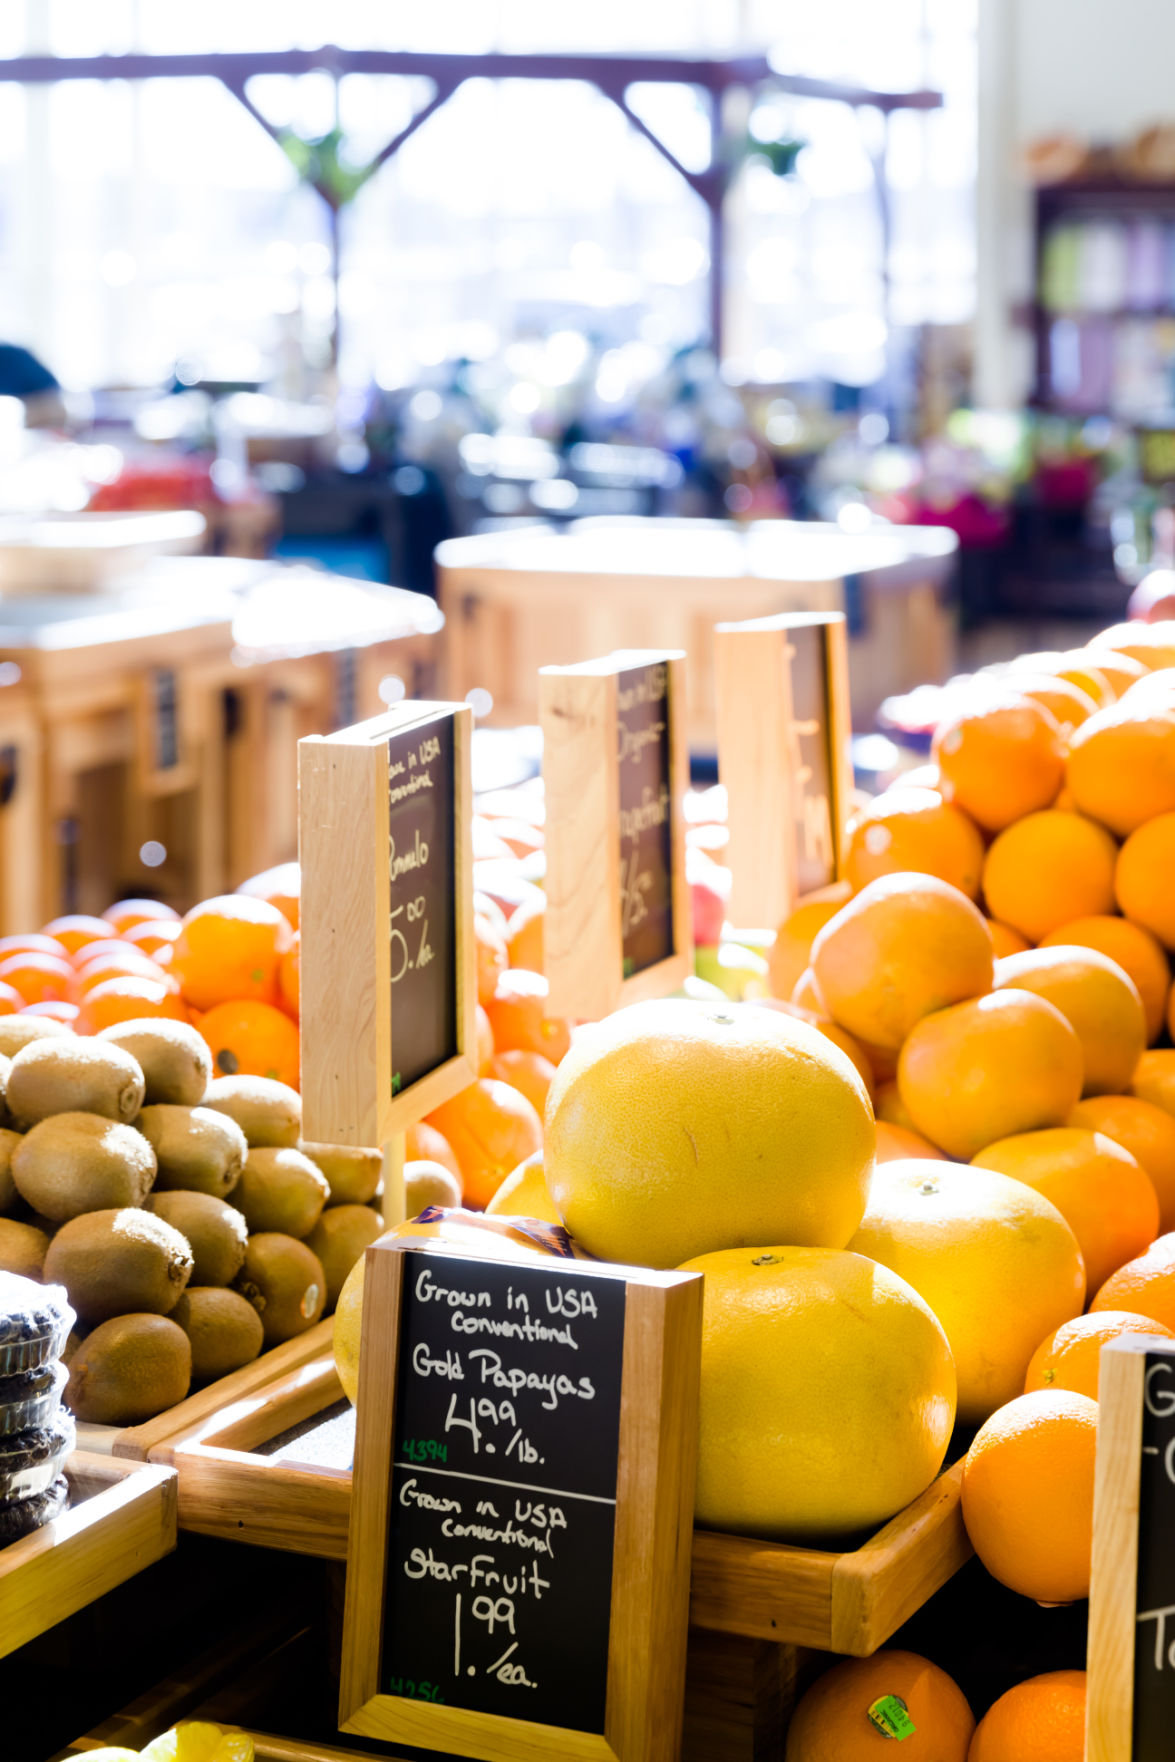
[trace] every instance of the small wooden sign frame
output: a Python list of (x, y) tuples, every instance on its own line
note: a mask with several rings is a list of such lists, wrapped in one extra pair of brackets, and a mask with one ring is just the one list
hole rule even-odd
[[(843, 872), (845, 833), (853, 784), (847, 634), (845, 616), (837, 611), (783, 614), (715, 627), (715, 666), (720, 779), (727, 788), (729, 833), (728, 858), (733, 877), (728, 916), (736, 928), (776, 929), (803, 895), (836, 882)], [(795, 706), (803, 697), (794, 674), (797, 636), (813, 629), (821, 638), (822, 662), (820, 681), (827, 718), (823, 726), (812, 727), (812, 718), (797, 717)], [(826, 875), (814, 886), (804, 884), (800, 850), (804, 838), (828, 846)], [(811, 795), (805, 787), (814, 769), (802, 743), (816, 736), (821, 742), (820, 761), (827, 774), (827, 794)]]
[[(305, 1136), (314, 1143), (380, 1147), (477, 1079), (476, 948), (473, 925), (471, 740), (473, 712), (463, 704), (409, 701), (388, 713), (331, 735), (308, 737), (299, 742), (303, 1037), (302, 1086)], [(389, 858), (389, 741), (407, 732), (422, 731), (443, 718), (451, 718), (453, 747), (453, 808), (452, 853), (456, 955), (456, 1053), (397, 1093), (394, 1047), (392, 885)]]
[[(1159, 1475), (1175, 1517), (1175, 1343), (1164, 1337), (1130, 1334), (1105, 1345), (1100, 1356), (1098, 1432), (1088, 1650), (1086, 1762), (1163, 1762), (1172, 1753), (1170, 1716), (1138, 1709), (1135, 1697), (1139, 1676), (1139, 1645), (1146, 1647), (1169, 1682), (1175, 1674), (1175, 1606), (1140, 1611), (1140, 1522), (1143, 1516), (1143, 1475)], [(1168, 1533), (1165, 1551), (1173, 1583), (1175, 1574)], [(1145, 1441), (1148, 1437), (1166, 1439), (1166, 1449)], [(1152, 1392), (1152, 1376), (1161, 1371), (1161, 1385)], [(1157, 1724), (1164, 1728), (1157, 1741), (1153, 1735)]]
[[(555, 1013), (597, 1020), (619, 1007), (674, 992), (693, 970), (692, 913), (686, 870), (684, 799), (689, 781), (689, 756), (685, 714), (686, 660), (684, 652), (632, 650), (567, 667), (541, 668), (539, 689), (547, 811), (544, 946), (550, 1008)], [(671, 947), (667, 957), (626, 976), (623, 943), (624, 882), (621, 840), (619, 679), (623, 673), (662, 666), (666, 669), (669, 758), (670, 897)]]
[(612, 1267), (581, 1261), (527, 1259), (525, 1269), (625, 1282), (618, 1462), (604, 1732), (587, 1732), (380, 1692), (401, 1315), (411, 1268), (430, 1258), (470, 1263), (438, 1241), (379, 1242), (367, 1251), (339, 1714), (340, 1729), (357, 1735), (492, 1762), (678, 1762), (683, 1712), (700, 1369), (702, 1280), (695, 1274)]

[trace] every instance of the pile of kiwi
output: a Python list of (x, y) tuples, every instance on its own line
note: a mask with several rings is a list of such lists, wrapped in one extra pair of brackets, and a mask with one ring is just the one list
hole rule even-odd
[(265, 1349), (303, 1333), (333, 1308), (348, 1271), (384, 1227), (374, 1203), (380, 1178), (380, 1152), (301, 1144), (301, 1098), (292, 1087), (263, 1077), (213, 1076), (209, 1048), (194, 1027), (169, 1020), (127, 1021), (88, 1039), (45, 1017), (0, 1016), (0, 1269), (65, 1286), (79, 1322), (65, 1353), (70, 1375), (65, 1401), (80, 1420), (120, 1425), (140, 1423), (171, 1407), (197, 1386), (244, 1366)]

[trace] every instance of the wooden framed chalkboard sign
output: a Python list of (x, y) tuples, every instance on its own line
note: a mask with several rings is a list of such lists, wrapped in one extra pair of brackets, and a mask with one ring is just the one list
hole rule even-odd
[(798, 900), (839, 880), (843, 865), (844, 835), (852, 789), (851, 742), (846, 625), (843, 613), (817, 612), (779, 615), (715, 627), (715, 666), (720, 778), (728, 792), (729, 860), (733, 878), (728, 916), (738, 928), (776, 929)]
[(1167, 1762), (1175, 1751), (1175, 1343), (1161, 1337), (1125, 1336), (1104, 1346), (1101, 1352), (1092, 1581), (1089, 1626), (1086, 1762)]
[(686, 881), (683, 801), (688, 784), (688, 754), (684, 721), (685, 657), (681, 652), (623, 651), (575, 666), (542, 668), (539, 675), (546, 797), (546, 907), (544, 945), (551, 1008), (558, 1013), (596, 1019), (624, 1004), (674, 991), (693, 968), (689, 888)]
[(476, 956), (472, 917), (471, 771), (472, 712), (465, 706), (411, 701), (384, 715), (329, 736), (299, 741), (301, 895), (302, 1081), (305, 1137), (312, 1142), (380, 1146), (476, 1079)]
[(677, 1762), (681, 1738), (696, 1449), (702, 1289), (700, 1275), (606, 1266), (568, 1258), (477, 1258), (422, 1239), (376, 1244), (367, 1255), (341, 1683), (340, 1728), (353, 1734), (484, 1762), (596, 1759), (600, 1762)]

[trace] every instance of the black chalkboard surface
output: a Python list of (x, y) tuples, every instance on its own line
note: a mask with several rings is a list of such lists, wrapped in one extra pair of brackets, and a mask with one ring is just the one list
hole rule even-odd
[(788, 629), (788, 645), (792, 652), (790, 670), (793, 705), (792, 738), (794, 745), (791, 761), (795, 783), (794, 796), (796, 823), (797, 883), (800, 896), (830, 885), (836, 878), (836, 856), (833, 809), (834, 781), (831, 742), (834, 737), (834, 720), (829, 699), (828, 625), (818, 623), (798, 624)]
[(1175, 1753), (1175, 1351), (1147, 1349), (1145, 1362), (1138, 1516), (1137, 1621), (1134, 1667), (1134, 1735), (1133, 1762), (1168, 1762)]
[(669, 958), (674, 952), (672, 844), (673, 783), (669, 703), (670, 671), (663, 661), (620, 671), (617, 676), (617, 710), (620, 822), (620, 858), (623, 972), (626, 979)]
[(602, 1277), (569, 1260), (532, 1265), (405, 1251), (393, 1444), (381, 1678), (382, 1693), (584, 1732), (603, 1732), (607, 1683), (626, 1293), (623, 1276)]
[(454, 841), (454, 734), (452, 714), (445, 712), (395, 733), (387, 740), (392, 1012), (392, 1093), (397, 1095), (457, 1054), (457, 912)]
[(177, 717), (177, 686), (175, 670), (168, 668), (159, 668), (153, 672), (153, 693), (155, 729), (154, 760), (156, 769), (161, 772), (174, 769), (179, 764), (179, 751)]

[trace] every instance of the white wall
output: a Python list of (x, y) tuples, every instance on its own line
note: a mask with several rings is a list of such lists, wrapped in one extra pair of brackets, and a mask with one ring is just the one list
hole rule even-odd
[(1042, 135), (1065, 131), (1097, 143), (1123, 141), (1156, 121), (1175, 120), (1175, 0), (980, 0), (980, 131), (979, 228), (980, 278), (977, 330), (977, 397), (982, 404), (1007, 406), (1022, 402), (1031, 381), (1031, 350), (1027, 336), (1013, 322), (1013, 310), (1029, 296), (1031, 285), (1031, 197), (1018, 165), (1023, 146)]

